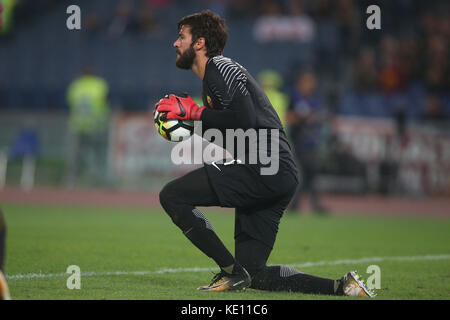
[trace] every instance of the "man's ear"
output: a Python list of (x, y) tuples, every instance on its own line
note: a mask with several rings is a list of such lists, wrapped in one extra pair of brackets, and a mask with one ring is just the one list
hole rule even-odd
[(205, 38), (201, 37), (198, 39), (197, 39), (194, 45), (194, 49), (199, 50), (206, 49), (206, 45)]

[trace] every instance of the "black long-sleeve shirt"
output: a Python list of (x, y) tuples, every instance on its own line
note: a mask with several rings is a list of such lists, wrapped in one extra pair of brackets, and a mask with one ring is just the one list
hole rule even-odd
[[(201, 116), (203, 131), (211, 128), (218, 129), (222, 132), (224, 139), (224, 149), (226, 145), (226, 129), (254, 129), (259, 133), (261, 129), (267, 129), (268, 141), (262, 141), (261, 136), (257, 133), (257, 147), (246, 145), (245, 153), (248, 158), (250, 152), (268, 152), (272, 156), (276, 156), (271, 149), (271, 143), (278, 143), (279, 161), (289, 168), (296, 169), (288, 141), (280, 120), (277, 114), (263, 90), (255, 80), (244, 67), (229, 58), (222, 56), (216, 56), (208, 60), (203, 81), (203, 91), (202, 96), (204, 105), (207, 106)], [(272, 129), (278, 131), (278, 139), (270, 134)], [(229, 150), (236, 157), (236, 150)]]

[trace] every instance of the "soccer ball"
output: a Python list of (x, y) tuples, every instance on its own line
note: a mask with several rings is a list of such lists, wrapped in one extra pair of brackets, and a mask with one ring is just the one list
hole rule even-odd
[(194, 131), (194, 121), (191, 121), (172, 119), (164, 121), (160, 119), (161, 113), (155, 110), (154, 120), (156, 128), (159, 134), (165, 139), (174, 142), (178, 142), (183, 141), (189, 139), (193, 135)]

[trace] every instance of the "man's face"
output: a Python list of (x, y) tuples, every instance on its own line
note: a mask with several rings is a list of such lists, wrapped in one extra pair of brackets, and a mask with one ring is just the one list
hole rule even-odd
[(176, 66), (182, 69), (191, 69), (193, 63), (196, 56), (195, 51), (192, 46), (192, 35), (190, 32), (190, 26), (182, 26), (179, 32), (179, 38), (175, 41), (173, 45), (176, 49), (177, 56), (176, 61)]

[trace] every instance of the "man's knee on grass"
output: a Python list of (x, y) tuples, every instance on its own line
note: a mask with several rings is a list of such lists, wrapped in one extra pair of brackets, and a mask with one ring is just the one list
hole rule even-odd
[(170, 182), (160, 191), (159, 196), (160, 203), (166, 212), (172, 219), (175, 224), (178, 225), (180, 218), (180, 211), (177, 207), (178, 205), (179, 207), (177, 193), (176, 194), (175, 189), (172, 182)]
[(175, 225), (176, 225), (184, 232), (189, 229), (192, 225), (192, 220), (194, 219), (194, 215), (192, 212), (193, 206), (183, 203), (182, 198), (179, 191), (174, 182), (170, 182), (162, 189), (159, 195), (160, 202), (162, 206), (166, 212), (170, 217)]

